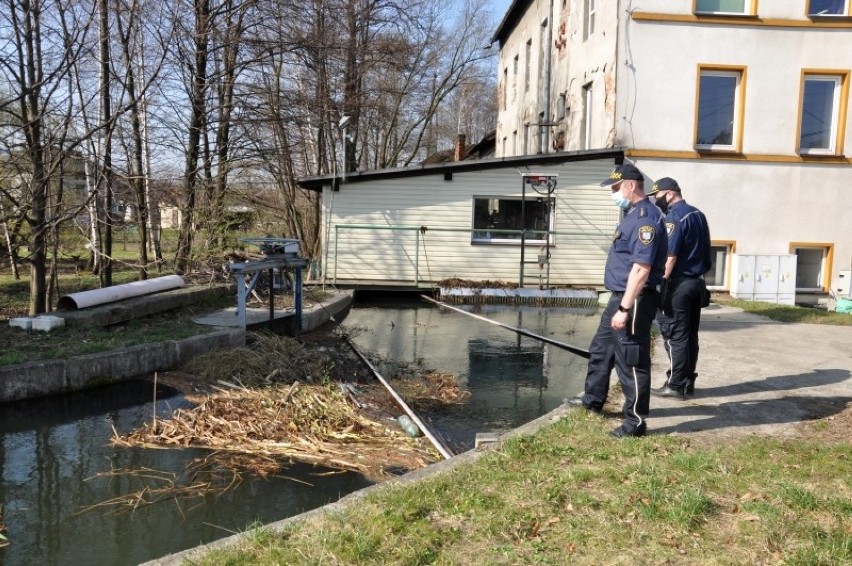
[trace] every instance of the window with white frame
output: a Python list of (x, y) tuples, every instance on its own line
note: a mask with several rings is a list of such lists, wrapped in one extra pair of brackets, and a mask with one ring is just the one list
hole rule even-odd
[[(526, 231), (525, 241), (532, 244), (539, 243), (544, 244), (552, 228), (554, 199), (528, 198), (524, 201), (519, 197), (475, 196), (473, 202), (472, 243), (520, 243), (522, 228)], [(522, 207), (524, 212), (525, 222), (522, 222)]]
[(744, 70), (738, 69), (732, 70), (710, 69), (701, 69), (699, 78), (696, 135), (696, 148), (706, 150), (739, 150), (740, 140), (740, 125), (742, 109), (742, 87)]
[(594, 33), (596, 12), (596, 0), (585, 0), (585, 9), (584, 32), (583, 39), (586, 40)]
[(835, 154), (837, 150), (839, 119), (842, 98), (843, 76), (835, 75), (811, 74), (806, 73), (803, 78), (800, 127), (799, 132), (799, 153), (804, 154)]
[(526, 44), (525, 49), (525, 65), (524, 88), (524, 92), (529, 92), (530, 88), (531, 77), (532, 39), (529, 39)]
[(580, 131), (581, 135), (581, 148), (586, 149), (591, 149), (593, 105), (593, 83), (587, 83), (583, 88), (583, 117)]
[(695, 14), (734, 14), (741, 15), (750, 13), (751, 5), (751, 0), (695, 0)]
[(792, 246), (792, 252), (797, 256), (796, 267), (796, 291), (814, 291), (818, 292), (823, 291), (826, 283), (825, 278), (825, 274), (827, 266), (827, 262), (830, 252), (830, 247), (826, 246)]
[(810, 0), (808, 4), (808, 16), (845, 16), (849, 14), (848, 3), (849, 5), (849, 0)]
[(721, 289), (726, 288), (730, 260), (732, 252), (733, 244), (727, 243), (721, 244), (711, 244), (711, 268), (705, 275), (705, 282), (708, 288)]

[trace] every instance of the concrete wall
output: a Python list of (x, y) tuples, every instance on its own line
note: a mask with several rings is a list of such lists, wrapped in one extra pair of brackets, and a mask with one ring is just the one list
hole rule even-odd
[[(522, 18), (501, 48), (498, 66), (498, 120), (496, 136), (496, 156), (501, 157), (608, 147), (612, 147), (614, 134), (616, 51), (618, 2), (597, 0), (593, 29), (589, 29), (585, 1), (565, 2), (549, 0), (521, 2)], [(586, 135), (585, 120), (587, 102), (591, 107), (592, 118)], [(546, 120), (549, 126), (538, 126)]]
[(181, 366), (201, 354), (219, 349), (243, 347), (245, 343), (245, 331), (237, 329), (228, 329), (191, 337), (181, 340), (139, 345), (112, 351), (75, 357), (64, 360), (46, 360), (4, 367), (0, 367), (0, 403), (77, 391), (148, 375)]
[[(801, 156), (797, 151), (802, 79), (805, 70), (849, 75), (852, 68), (852, 21), (811, 19), (805, 15), (807, 2), (756, 2), (758, 20), (737, 18), (695, 18), (691, 0), (654, 0), (645, 2), (626, 23), (619, 50), (617, 145), (628, 147), (627, 156), (652, 178), (670, 176), (679, 180), (687, 200), (703, 209), (710, 222), (712, 239), (733, 244), (737, 254), (788, 254), (796, 245), (829, 249), (822, 284), (825, 293), (839, 270), (852, 267), (852, 234), (845, 205), (852, 152), (852, 130), (849, 126), (849, 100), (843, 98), (839, 121), (843, 131), (836, 156)], [(699, 65), (742, 67), (745, 71), (741, 152), (696, 152), (695, 134)]]

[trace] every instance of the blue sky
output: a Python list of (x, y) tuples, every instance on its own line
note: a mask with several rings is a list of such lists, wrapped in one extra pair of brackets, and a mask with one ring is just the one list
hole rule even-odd
[(512, 1), (513, 0), (489, 0), (489, 4), (490, 4), (495, 14), (498, 23), (501, 21)]

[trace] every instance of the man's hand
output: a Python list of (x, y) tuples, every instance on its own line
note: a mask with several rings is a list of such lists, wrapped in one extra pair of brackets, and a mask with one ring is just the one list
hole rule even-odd
[(628, 315), (626, 312), (616, 311), (611, 319), (611, 327), (615, 330), (619, 331), (624, 329), (626, 326)]

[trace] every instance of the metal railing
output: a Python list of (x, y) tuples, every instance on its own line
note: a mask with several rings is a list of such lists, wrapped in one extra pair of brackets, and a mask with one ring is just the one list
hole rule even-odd
[[(507, 238), (500, 243), (515, 243), (521, 245), (521, 230), (488, 230), (468, 228), (458, 228), (406, 225), (354, 224), (335, 224), (334, 229), (334, 253), (332, 277), (332, 285), (337, 283), (340, 234), (341, 230), (361, 230), (403, 232), (415, 232), (414, 274), (413, 281), (414, 286), (419, 286), (421, 280), (420, 269), (421, 242), (426, 232), (459, 233), (469, 234), (468, 244), (480, 242), (486, 245), (489, 240), (475, 237), (476, 234), (487, 231), (492, 235), (497, 234), (508, 236), (517, 236), (517, 238)], [(609, 238), (603, 235), (598, 236), (587, 232), (574, 232), (539, 230), (526, 230), (526, 236), (542, 236), (541, 240), (531, 240), (527, 239), (525, 245), (530, 246), (540, 246), (544, 244), (546, 238), (551, 238), (551, 247), (553, 243), (552, 238), (559, 236), (574, 237), (581, 236), (587, 238), (591, 237), (604, 243), (609, 244)], [(323, 266), (323, 272), (325, 275), (327, 266)], [(521, 266), (519, 275), (523, 273), (523, 266)]]

